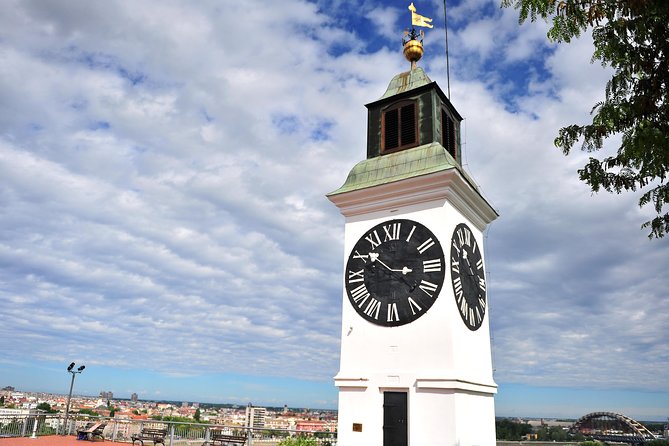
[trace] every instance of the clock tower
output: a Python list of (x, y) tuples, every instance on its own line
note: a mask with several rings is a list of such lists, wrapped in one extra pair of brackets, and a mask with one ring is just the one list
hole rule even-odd
[(454, 446), (495, 446), (494, 382), (492, 370), (483, 229), (498, 216), (461, 165), (460, 124), (463, 119), (437, 84), (415, 65), (422, 55), (422, 35), (411, 29), (403, 52), (412, 65), (410, 70), (394, 77), (382, 97), (368, 105), (367, 158), (354, 166), (341, 187), (327, 195), (345, 217), (345, 243), (340, 370), (334, 379), (339, 391), (338, 443), (345, 446), (408, 446), (441, 445)]

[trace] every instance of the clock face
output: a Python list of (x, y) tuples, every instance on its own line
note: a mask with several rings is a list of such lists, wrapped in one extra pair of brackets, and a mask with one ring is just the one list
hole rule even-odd
[(437, 238), (428, 228), (417, 222), (406, 219), (397, 219), (384, 222), (369, 229), (356, 243), (349, 256), (345, 273), (345, 288), (351, 304), (360, 316), (375, 324), (385, 326), (400, 326), (416, 320), (428, 311), (439, 295), (445, 276), (445, 264), (443, 250)]
[(457, 307), (464, 323), (470, 330), (475, 331), (481, 326), (485, 315), (486, 307), (486, 287), (484, 267), (481, 251), (471, 230), (466, 224), (462, 223), (456, 226), (451, 241), (451, 278)]

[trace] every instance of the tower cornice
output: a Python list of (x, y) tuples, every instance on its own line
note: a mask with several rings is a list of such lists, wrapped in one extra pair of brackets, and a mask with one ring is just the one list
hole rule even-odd
[(475, 225), (481, 231), (499, 215), (480, 193), (477, 186), (461, 169), (440, 143), (433, 143), (389, 155), (363, 160), (352, 169), (344, 185), (326, 196), (336, 205), (344, 216), (348, 217), (380, 211), (386, 211), (405, 206), (437, 201), (448, 201)]

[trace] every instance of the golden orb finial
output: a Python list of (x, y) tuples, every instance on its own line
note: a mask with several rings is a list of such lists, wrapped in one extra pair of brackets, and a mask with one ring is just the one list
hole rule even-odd
[[(405, 57), (411, 64), (411, 68), (412, 70), (416, 68), (416, 63), (423, 55), (424, 51), (422, 43), (423, 43), (424, 33), (422, 29), (418, 34), (414, 26), (430, 28), (433, 28), (432, 19), (417, 13), (416, 8), (412, 2), (408, 8), (411, 11), (412, 25), (411, 31), (407, 30), (404, 33), (404, 37), (409, 36), (408, 40), (403, 40), (403, 53)], [(420, 36), (420, 42), (418, 39)]]
[(424, 34), (422, 30), (420, 32), (420, 40), (417, 39), (419, 35), (416, 31), (412, 28), (410, 32), (405, 30), (405, 36), (409, 36), (409, 39), (405, 40), (403, 38), (403, 53), (405, 57), (411, 64), (411, 68), (412, 70), (416, 68), (416, 62), (422, 58), (424, 51), (422, 43)]

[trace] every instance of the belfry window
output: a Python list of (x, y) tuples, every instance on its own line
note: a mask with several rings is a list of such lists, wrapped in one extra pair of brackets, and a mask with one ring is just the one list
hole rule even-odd
[(455, 132), (455, 122), (447, 112), (443, 108), (441, 111), (442, 143), (443, 145), (452, 157), (457, 160), (457, 136)]
[(382, 119), (382, 152), (392, 151), (412, 147), (418, 145), (418, 134), (416, 114), (416, 101), (402, 101), (401, 103), (394, 104), (383, 112)]

